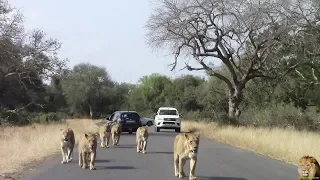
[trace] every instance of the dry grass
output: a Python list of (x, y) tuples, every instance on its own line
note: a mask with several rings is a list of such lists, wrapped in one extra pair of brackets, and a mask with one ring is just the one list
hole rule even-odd
[(234, 127), (231, 126), (219, 127), (214, 123), (202, 123), (187, 121), (182, 124), (182, 131), (190, 131), (191, 129), (195, 129), (202, 136), (239, 147), (245, 149), (251, 150), (257, 153), (265, 155), (271, 157), (275, 159), (281, 160), (291, 164), (296, 165), (299, 158), (304, 155), (311, 155), (320, 160), (320, 152), (318, 149), (320, 148), (320, 144), (318, 145), (320, 137), (320, 134), (312, 132), (300, 131), (285, 129), (276, 128), (270, 129), (266, 128)]
[(59, 138), (61, 133), (60, 128), (71, 127), (74, 131), (77, 143), (79, 139), (79, 134), (85, 131), (96, 132), (97, 128), (92, 120), (80, 120), (74, 119), (76, 120), (67, 120), (66, 123), (60, 124), (51, 124), (47, 125), (41, 124), (36, 124), (28, 126), (22, 127), (7, 127), (0, 129), (0, 173), (13, 173), (22, 170), (25, 164), (36, 161), (41, 160), (46, 157), (55, 153), (60, 153), (60, 143)]

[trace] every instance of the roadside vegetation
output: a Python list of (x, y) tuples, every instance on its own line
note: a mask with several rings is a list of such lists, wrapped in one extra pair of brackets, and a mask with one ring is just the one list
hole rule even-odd
[[(301, 156), (307, 154), (320, 158), (320, 154), (316, 150), (320, 127), (320, 87), (319, 83), (320, 71), (320, 5), (318, 1), (307, 0), (294, 3), (290, 0), (282, 1), (259, 1), (253, 0), (240, 2), (221, 0), (213, 4), (208, 0), (192, 0), (187, 3), (179, 3), (184, 1), (161, 0), (146, 24), (149, 45), (156, 49), (167, 49), (175, 55), (173, 70), (176, 63), (186, 64), (184, 71), (202, 70), (208, 73), (206, 77), (187, 75), (174, 78), (155, 73), (141, 77), (137, 84), (121, 83), (114, 81), (105, 67), (101, 67), (88, 63), (80, 63), (71, 68), (66, 66), (68, 59), (59, 59), (59, 50), (62, 45), (58, 40), (49, 37), (42, 31), (37, 29), (29, 32), (24, 31), (23, 16), (5, 1), (0, 0), (0, 116), (0, 172), (10, 172), (21, 168), (23, 163), (38, 160), (57, 151), (59, 128), (65, 126), (65, 119), (73, 119), (70, 124), (78, 133), (92, 121), (79, 119), (95, 119), (104, 118), (116, 110), (135, 110), (141, 115), (152, 118), (154, 112), (161, 106), (174, 106), (182, 113), (183, 121), (192, 120), (185, 123), (184, 128), (198, 128), (204, 136), (252, 150), (289, 162), (295, 162)], [(199, 64), (194, 68), (181, 58), (187, 57)]]
[(201, 122), (187, 121), (182, 123), (182, 130), (187, 132), (192, 129), (199, 133), (203, 137), (221, 142), (252, 151), (276, 159), (295, 165), (297, 165), (299, 158), (305, 155), (311, 155), (317, 158), (320, 158), (320, 152), (318, 151), (319, 145), (317, 144), (320, 134), (316, 132), (304, 131), (299, 131), (292, 129), (285, 129), (276, 127), (272, 128), (262, 127), (249, 127), (221, 126), (216, 123), (212, 122)]
[[(19, 172), (27, 166), (32, 163), (38, 162), (44, 158), (57, 153), (60, 155), (59, 158), (61, 157), (60, 152), (60, 137), (61, 131), (59, 129), (69, 127), (73, 129), (75, 134), (76, 142), (77, 143), (80, 137), (79, 135), (85, 132), (96, 132), (97, 126), (89, 119), (74, 119), (72, 120), (68, 120), (64, 123), (48, 124), (34, 124), (26, 126), (18, 127), (16, 126), (1, 128), (0, 135), (0, 148), (1, 146), (0, 155), (0, 172), (4, 174)], [(76, 158), (78, 154), (74, 153), (74, 158)]]

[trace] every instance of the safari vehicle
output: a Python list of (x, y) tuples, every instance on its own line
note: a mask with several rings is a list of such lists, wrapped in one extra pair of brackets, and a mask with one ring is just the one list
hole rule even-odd
[(156, 132), (160, 132), (160, 129), (175, 129), (175, 132), (180, 132), (181, 126), (181, 122), (180, 118), (181, 116), (176, 108), (172, 107), (160, 107), (155, 115), (154, 122), (155, 130)]
[(110, 116), (105, 119), (111, 122), (111, 123), (116, 122), (120, 122), (118, 123), (122, 124), (122, 132), (129, 132), (129, 134), (133, 134), (132, 133), (137, 131), (138, 128), (142, 126), (141, 117), (136, 111), (115, 111), (115, 112), (110, 115)]

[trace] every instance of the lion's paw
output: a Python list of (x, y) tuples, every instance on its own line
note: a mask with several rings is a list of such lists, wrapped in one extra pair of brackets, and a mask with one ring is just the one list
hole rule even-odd
[(196, 180), (196, 177), (194, 176), (189, 176), (189, 180)]
[(186, 176), (182, 173), (179, 173), (178, 178), (182, 179), (182, 178)]
[(68, 164), (70, 162), (72, 162), (73, 158), (71, 158), (67, 160)]
[(66, 164), (66, 161), (64, 160), (60, 162), (62, 163), (60, 164)]

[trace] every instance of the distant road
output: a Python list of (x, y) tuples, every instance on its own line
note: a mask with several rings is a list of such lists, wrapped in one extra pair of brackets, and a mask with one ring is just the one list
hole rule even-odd
[[(166, 131), (164, 130), (158, 133), (154, 132), (153, 127), (149, 128), (150, 134), (149, 143), (147, 149), (147, 154), (136, 154), (135, 134), (124, 133), (121, 137), (119, 147), (112, 147), (105, 149), (98, 147), (96, 165), (97, 169), (93, 171), (81, 169), (78, 165), (78, 157), (77, 150), (74, 154), (74, 159), (72, 163), (68, 164), (60, 164), (61, 159), (60, 155), (56, 156), (45, 161), (36, 168), (32, 173), (28, 173), (21, 179), (26, 180), (179, 180), (174, 176), (173, 165), (173, 143), (176, 133), (170, 130)], [(195, 174), (198, 180), (293, 180), (297, 179), (298, 175), (296, 167), (270, 158), (224, 144), (201, 138), (200, 143), (198, 161)], [(189, 161), (186, 162), (185, 171), (188, 176), (189, 170)]]

